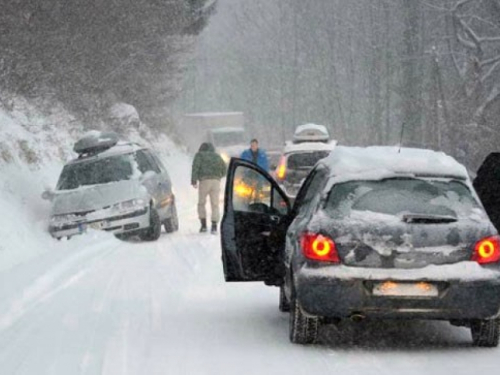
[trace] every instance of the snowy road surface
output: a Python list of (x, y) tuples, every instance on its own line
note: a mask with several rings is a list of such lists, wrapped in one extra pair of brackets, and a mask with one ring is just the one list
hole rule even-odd
[(172, 235), (163, 234), (158, 242), (120, 242), (108, 234), (95, 232), (61, 243), (39, 256), (0, 273), (0, 375), (141, 374), (341, 374), (461, 374), (497, 372), (500, 365), (500, 349), (472, 349), (469, 331), (441, 322), (385, 322), (343, 323), (338, 331), (329, 326), (321, 331), (321, 344), (307, 347), (291, 344), (288, 339), (288, 315), (278, 311), (278, 289), (252, 283), (226, 284), (223, 280), (218, 236), (196, 234), (198, 227), (195, 206), (196, 192), (186, 184), (177, 183), (180, 205), (181, 231)]

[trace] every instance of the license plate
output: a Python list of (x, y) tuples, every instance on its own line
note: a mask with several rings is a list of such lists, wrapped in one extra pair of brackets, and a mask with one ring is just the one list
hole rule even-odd
[(93, 229), (98, 230), (100, 230), (106, 227), (107, 224), (106, 221), (100, 221), (98, 222), (94, 222), (89, 224), (88, 226)]
[(373, 288), (373, 296), (388, 296), (411, 297), (437, 297), (439, 293), (437, 286), (431, 283), (426, 282), (408, 283), (404, 283), (389, 281), (384, 282), (376, 283)]

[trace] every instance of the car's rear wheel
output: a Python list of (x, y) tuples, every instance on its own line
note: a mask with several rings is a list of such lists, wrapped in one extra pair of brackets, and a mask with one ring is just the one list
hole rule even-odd
[(318, 336), (319, 326), (319, 318), (306, 316), (302, 311), (295, 297), (292, 297), (290, 305), (289, 334), (291, 343), (304, 344), (312, 344), (316, 342)]
[(179, 224), (177, 212), (175, 204), (172, 207), (171, 212), (171, 216), (167, 219), (164, 222), (164, 226), (165, 230), (167, 233), (171, 233), (179, 230)]
[(280, 286), (279, 297), (279, 311), (284, 312), (289, 312), (290, 310), (290, 303), (287, 298), (284, 290), (284, 286), (282, 285)]
[(485, 320), (480, 320), (472, 321), (470, 327), (474, 346), (483, 347), (497, 347), (499, 343), (500, 331), (500, 320), (498, 317), (497, 319)]
[(158, 240), (161, 234), (161, 225), (160, 218), (158, 213), (155, 209), (151, 207), (150, 210), (150, 226), (142, 233), (138, 236), (143, 240), (148, 241), (153, 241)]

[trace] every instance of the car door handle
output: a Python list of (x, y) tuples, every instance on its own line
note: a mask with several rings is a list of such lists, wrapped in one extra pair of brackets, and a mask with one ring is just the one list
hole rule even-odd
[(279, 224), (280, 220), (281, 222), (281, 217), (276, 215), (271, 215), (270, 218), (270, 220), (272, 223)]

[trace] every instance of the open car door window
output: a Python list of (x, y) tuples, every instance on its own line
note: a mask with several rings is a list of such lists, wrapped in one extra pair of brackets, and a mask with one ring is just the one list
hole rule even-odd
[(222, 257), (226, 281), (263, 281), (269, 284), (279, 283), (282, 278), (282, 260), (287, 218), (290, 211), (290, 204), (287, 198), (270, 175), (253, 163), (239, 159), (232, 159), (229, 165), (225, 192), (224, 213), (221, 228)]

